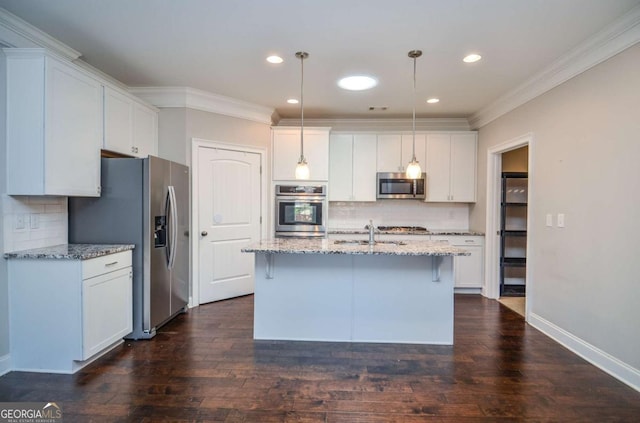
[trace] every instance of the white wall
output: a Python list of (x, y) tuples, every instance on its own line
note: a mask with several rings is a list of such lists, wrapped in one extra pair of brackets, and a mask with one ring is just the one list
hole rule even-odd
[(271, 134), (270, 125), (233, 117), (226, 116), (188, 108), (161, 108), (159, 116), (159, 156), (171, 160), (190, 165), (191, 155), (191, 138), (198, 138), (218, 142), (265, 148), (270, 155)]
[[(533, 285), (527, 289), (533, 318), (547, 322), (566, 336), (588, 344), (585, 348), (605, 352), (598, 356), (613, 364), (619, 359), (640, 382), (640, 258), (640, 164), (640, 43), (630, 48), (481, 128), (479, 132), (478, 165), (478, 202), (470, 209), (470, 225), (472, 229), (485, 230), (487, 152), (488, 148), (530, 132), (535, 140), (532, 155), (534, 179), (530, 181), (533, 195), (529, 210), (531, 247), (528, 264), (532, 271)], [(554, 214), (565, 213), (566, 228), (545, 227), (546, 213)]]
[[(9, 365), (8, 359), (9, 349), (9, 325), (8, 302), (8, 281), (6, 260), (3, 257), (0, 261), (0, 376)], [(6, 70), (5, 57), (4, 53), (0, 50), (0, 100), (0, 135), (0, 161), (3, 165), (0, 169), (0, 196), (5, 196), (6, 190), (6, 151), (6, 100)], [(2, 236), (0, 236), (0, 252), (5, 252), (4, 239), (4, 228), (2, 228)], [(5, 215), (0, 206), (0, 217)]]

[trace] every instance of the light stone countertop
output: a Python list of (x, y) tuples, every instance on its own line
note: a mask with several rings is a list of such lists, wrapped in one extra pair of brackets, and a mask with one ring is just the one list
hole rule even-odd
[(331, 239), (275, 238), (252, 244), (242, 249), (242, 252), (255, 253), (300, 254), (339, 254), (362, 255), (391, 255), (414, 256), (467, 256), (471, 253), (464, 249), (452, 246), (445, 241), (403, 241), (398, 243), (390, 242), (378, 242), (374, 245), (354, 243), (338, 243)]
[(134, 244), (62, 244), (54, 246), (10, 252), (4, 254), (4, 259), (48, 259), (71, 260), (85, 260), (134, 249)]
[[(435, 230), (419, 231), (382, 231), (376, 230), (376, 234), (393, 235), (441, 235), (464, 236), (484, 236), (484, 233), (470, 230), (450, 229), (433, 229)], [(338, 234), (347, 235), (354, 234), (352, 235), (361, 234), (368, 235), (368, 230), (363, 228), (361, 229), (343, 229), (335, 228), (327, 230), (329, 235), (333, 235)]]

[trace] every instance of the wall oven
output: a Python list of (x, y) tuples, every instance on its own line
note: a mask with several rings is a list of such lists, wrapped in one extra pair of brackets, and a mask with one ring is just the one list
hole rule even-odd
[(327, 202), (326, 186), (276, 185), (275, 190), (275, 237), (326, 237)]
[(385, 173), (379, 172), (377, 175), (377, 199), (425, 199), (426, 187), (426, 173), (422, 173), (420, 178), (414, 179), (407, 178), (404, 173)]

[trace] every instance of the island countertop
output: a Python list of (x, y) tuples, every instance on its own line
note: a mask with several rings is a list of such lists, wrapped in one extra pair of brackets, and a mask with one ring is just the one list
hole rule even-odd
[(133, 249), (135, 246), (132, 244), (61, 244), (48, 247), (25, 250), (10, 252), (4, 254), (4, 259), (47, 259), (70, 260), (86, 260)]
[(298, 254), (327, 254), (375, 255), (422, 256), (467, 256), (471, 253), (461, 248), (452, 246), (445, 241), (412, 241), (390, 242), (377, 242), (373, 245), (363, 244), (356, 242), (344, 242), (328, 239), (277, 238), (262, 241), (258, 243), (251, 244), (242, 249), (241, 252), (255, 253)]

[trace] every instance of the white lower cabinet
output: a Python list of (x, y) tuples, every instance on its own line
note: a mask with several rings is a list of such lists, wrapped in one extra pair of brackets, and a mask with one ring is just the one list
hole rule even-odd
[(467, 288), (478, 289), (482, 288), (484, 279), (484, 236), (440, 235), (432, 235), (431, 240), (443, 240), (448, 241), (451, 245), (466, 249), (472, 254), (469, 256), (456, 256), (454, 259), (454, 288)]
[(86, 260), (50, 259), (9, 259), (10, 343), (12, 366), (14, 370), (60, 373), (73, 373), (121, 342), (123, 337), (132, 332), (132, 283), (131, 250)]

